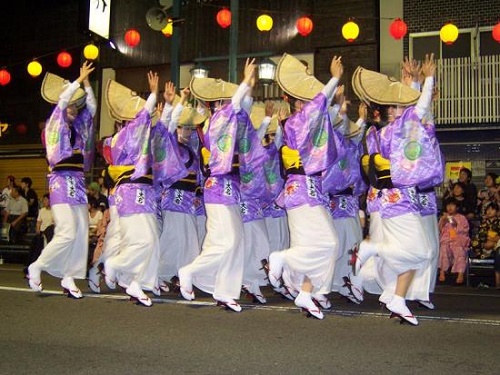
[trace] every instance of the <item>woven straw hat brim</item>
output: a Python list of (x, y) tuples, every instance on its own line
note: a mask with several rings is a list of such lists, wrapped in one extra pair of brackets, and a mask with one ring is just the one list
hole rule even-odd
[(137, 93), (123, 85), (113, 80), (108, 80), (105, 91), (105, 99), (112, 117), (121, 121), (129, 121), (133, 120), (138, 112), (144, 108), (146, 101), (137, 94)]
[[(43, 99), (52, 104), (56, 104), (59, 102), (59, 98), (61, 94), (71, 82), (70, 82), (55, 74), (47, 72), (44, 77), (41, 87), (41, 94)], [(80, 107), (85, 103), (86, 91), (79, 87), (70, 100), (69, 105), (76, 104)]]
[(403, 84), (399, 81), (380, 73), (359, 67), (356, 72), (358, 73), (353, 76), (353, 86), (356, 93), (360, 93), (360, 98), (365, 98), (370, 101), (382, 105), (390, 105), (407, 106), (415, 104), (418, 100), (421, 93)]
[[(257, 102), (252, 105), (250, 116), (250, 119), (254, 128), (257, 129), (260, 127), (265, 117), (265, 102)], [(271, 116), (271, 121), (267, 130), (267, 133), (275, 133), (278, 127), (279, 120), (277, 114), (281, 108), (284, 108), (287, 114), (287, 118), (290, 114), (290, 107), (288, 103), (283, 101), (276, 101), (274, 104), (274, 113), (272, 117)]]
[(193, 78), (190, 82), (190, 91), (197, 99), (210, 102), (213, 101), (226, 100), (231, 99), (238, 89), (238, 85), (219, 79), (209, 78)]
[(347, 138), (352, 138), (360, 134), (361, 130), (361, 128), (357, 123), (353, 121), (349, 121), (349, 127), (346, 131), (346, 133), (344, 136)]
[(197, 108), (189, 106), (185, 106), (183, 110), (180, 117), (179, 122), (180, 126), (191, 127), (204, 123), (208, 117), (209, 113), (207, 108), (203, 107), (197, 107)]
[(308, 72), (308, 68), (299, 60), (293, 56), (285, 53), (279, 61), (276, 72), (276, 80), (283, 91), (295, 98), (307, 101), (311, 100), (323, 89), (324, 84), (317, 80), (313, 75)]

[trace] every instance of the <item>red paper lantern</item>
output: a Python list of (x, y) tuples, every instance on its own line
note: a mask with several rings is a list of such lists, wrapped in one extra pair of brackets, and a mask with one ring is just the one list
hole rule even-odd
[(500, 43), (500, 21), (492, 30), (492, 36), (494, 40)]
[(125, 36), (124, 38), (127, 45), (133, 48), (134, 47), (136, 47), (140, 42), (140, 34), (137, 30), (133, 29), (129, 29), (125, 34)]
[(299, 34), (305, 37), (311, 33), (313, 29), (313, 23), (312, 21), (309, 17), (305, 16), (298, 19), (296, 25), (297, 30)]
[(407, 26), (405, 22), (399, 18), (396, 18), (390, 25), (389, 30), (390, 34), (394, 39), (399, 40), (405, 36), (407, 32)]
[(217, 22), (222, 28), (226, 28), (230, 26), (231, 24), (231, 11), (226, 8), (224, 8), (218, 12), (216, 18)]
[(10, 73), (5, 69), (1, 69), (0, 72), (0, 85), (4, 86), (10, 83), (11, 77)]
[(18, 135), (25, 135), (27, 132), (27, 126), (25, 124), (21, 123), (21, 124), (16, 125), (15, 130)]
[(58, 54), (57, 58), (57, 62), (59, 66), (65, 68), (69, 67), (72, 63), (72, 56), (67, 52), (62, 52)]

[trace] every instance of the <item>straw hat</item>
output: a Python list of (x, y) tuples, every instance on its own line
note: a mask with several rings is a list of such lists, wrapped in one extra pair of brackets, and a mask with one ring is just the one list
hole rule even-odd
[[(361, 129), (361, 128), (357, 123), (350, 120), (349, 119), (348, 127), (343, 135), (346, 138), (352, 138), (356, 136), (360, 133)], [(344, 120), (341, 115), (337, 115), (333, 124), (333, 127), (337, 129), (338, 128), (343, 124)]]
[[(254, 128), (257, 129), (260, 127), (265, 116), (265, 102), (255, 102), (252, 106), (250, 114), (250, 119)], [(284, 101), (274, 101), (274, 109), (270, 124), (267, 130), (267, 133), (275, 133), (278, 127), (279, 120), (277, 114), (282, 107), (286, 110), (288, 117), (290, 114), (290, 107), (288, 103)]]
[[(47, 72), (44, 77), (41, 87), (41, 94), (44, 100), (52, 104), (57, 104), (59, 100), (61, 94), (71, 82), (62, 78), (58, 75)], [(69, 105), (75, 104), (79, 107), (83, 106), (85, 102), (86, 92), (80, 86), (70, 99)]]
[(123, 85), (115, 81), (110, 79), (107, 83), (104, 95), (107, 104), (112, 117), (121, 121), (129, 121), (133, 120), (139, 111), (144, 108), (146, 101), (137, 94), (137, 93)]
[(194, 78), (190, 82), (190, 90), (193, 95), (198, 99), (205, 101), (214, 101), (231, 99), (235, 93), (238, 88), (238, 85), (221, 80), (223, 79), (205, 78)]
[(352, 85), (356, 94), (362, 101), (369, 102), (373, 102), (382, 105), (390, 105), (407, 106), (415, 104), (418, 100), (420, 96), (420, 92), (413, 89), (403, 84), (396, 79), (377, 72), (358, 67), (354, 73), (352, 79)]
[(187, 127), (193, 127), (197, 125), (205, 122), (209, 115), (209, 109), (201, 105), (194, 107), (192, 105), (188, 105), (184, 107), (179, 120), (179, 125)]
[(288, 94), (295, 98), (308, 101), (311, 100), (323, 89), (324, 85), (311, 74), (308, 68), (299, 60), (293, 56), (285, 53), (278, 63), (276, 74), (276, 79), (280, 87)]

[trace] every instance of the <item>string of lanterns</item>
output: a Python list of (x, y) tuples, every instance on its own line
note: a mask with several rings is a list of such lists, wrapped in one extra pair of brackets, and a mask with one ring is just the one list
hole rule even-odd
[[(444, 44), (450, 45), (457, 40), (459, 33), (458, 27), (449, 21), (440, 29), (440, 38)], [(347, 42), (352, 43), (358, 38), (361, 29), (353, 19), (349, 19), (342, 27), (341, 31), (342, 35)], [(406, 24), (401, 18), (396, 18), (391, 23), (388, 30), (391, 36), (396, 40), (401, 40), (407, 33), (408, 29)], [(313, 30), (314, 24), (311, 18), (307, 16), (303, 16), (297, 19), (295, 26), (298, 34), (304, 37), (308, 36)], [(256, 25), (259, 31), (264, 32), (269, 32), (273, 27), (273, 18), (268, 14), (262, 14), (256, 18)], [(140, 44), (141, 36), (137, 29), (131, 28), (124, 33), (124, 40), (127, 46), (134, 48)], [(223, 29), (228, 28), (231, 24), (231, 11), (226, 8), (221, 8), (216, 15), (216, 22)], [(83, 48), (83, 56), (88, 60), (96, 60), (99, 55), (99, 48), (91, 42)], [(62, 51), (57, 56), (56, 60), (58, 65), (63, 68), (67, 68), (72, 65), (73, 59), (70, 53), (66, 51)], [(39, 61), (33, 59), (27, 66), (27, 72), (32, 77), (37, 77), (42, 73), (43, 69)], [(11, 73), (4, 67), (0, 69), (0, 86), (5, 86), (9, 84), (11, 80)], [(173, 34), (173, 20), (169, 19), (165, 27), (161, 31), (165, 37), (171, 37)], [(492, 28), (492, 36), (494, 40), (500, 43), (500, 22)]]

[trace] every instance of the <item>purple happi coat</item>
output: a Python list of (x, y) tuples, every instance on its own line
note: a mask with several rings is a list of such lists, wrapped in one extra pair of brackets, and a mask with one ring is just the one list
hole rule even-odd
[(299, 151), (300, 158), (306, 175), (294, 174), (288, 174), (284, 189), (276, 201), (278, 205), (286, 209), (292, 209), (307, 204), (311, 206), (328, 205), (328, 199), (322, 190), (322, 183), (320, 173), (330, 167), (337, 161), (338, 155), (335, 137), (327, 110), (327, 100), (323, 93), (319, 93), (313, 100), (304, 105), (302, 110), (286, 120), (283, 141), (288, 147)]
[[(84, 166), (84, 170), (89, 170), (93, 162), (94, 150), (94, 134), (95, 130), (92, 116), (90, 112), (87, 108), (83, 108), (73, 122), (75, 141), (73, 147), (71, 144), (71, 130), (66, 115), (66, 111), (56, 106), (45, 127), (45, 136), (46, 156), (50, 169), (53, 169), (57, 164), (65, 159), (70, 157), (77, 151), (83, 155)], [(85, 179), (83, 171), (57, 170), (59, 171), (52, 171), (48, 176), (48, 180), (51, 203), (52, 205), (65, 203), (72, 205), (87, 204), (87, 200)]]
[(390, 143), (391, 178), (394, 186), (399, 187), (417, 186), (423, 189), (439, 185), (443, 179), (443, 165), (442, 156), (436, 141), (435, 136), (431, 130), (427, 130), (422, 123), (422, 119), (417, 116), (414, 105), (406, 109), (401, 117), (396, 120), (390, 125), (394, 128)]
[[(131, 121), (123, 128), (118, 133), (113, 136), (111, 144), (111, 152), (113, 165), (118, 166), (134, 166), (134, 171), (130, 179), (134, 180), (143, 176), (147, 175), (152, 165), (152, 156), (150, 150), (151, 116), (147, 110), (143, 109), (137, 114), (135, 119)], [(126, 216), (134, 214), (147, 213), (156, 214), (156, 194), (154, 185), (146, 183), (119, 183), (115, 192), (115, 201), (119, 216)]]

